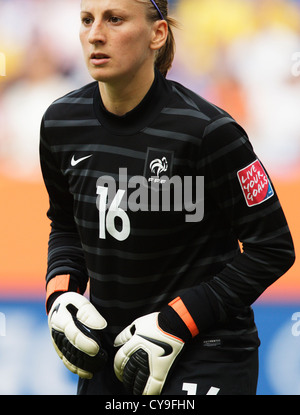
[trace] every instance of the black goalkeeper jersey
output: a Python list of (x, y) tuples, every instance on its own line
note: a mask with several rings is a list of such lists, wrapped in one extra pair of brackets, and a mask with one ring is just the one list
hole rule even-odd
[[(117, 116), (107, 112), (103, 105), (97, 82), (93, 82), (55, 101), (47, 110), (42, 120), (40, 150), (41, 167), (50, 202), (48, 216), (51, 222), (46, 283), (57, 275), (69, 274), (81, 293), (85, 292), (89, 280), (91, 301), (107, 321), (106, 341), (111, 345), (116, 335), (136, 318), (161, 309), (179, 295), (193, 318), (200, 332), (194, 340), (202, 347), (217, 347), (258, 348), (259, 342), (251, 306), (264, 290), (288, 270), (294, 261), (294, 249), (289, 229), (274, 187), (263, 166), (254, 151), (245, 132), (230, 115), (178, 83), (166, 79), (156, 72), (154, 83), (141, 103), (124, 116)], [(162, 203), (164, 177), (171, 180), (174, 176), (184, 184), (186, 178), (192, 178), (191, 205), (198, 189), (204, 211), (192, 212), (187, 203), (180, 209), (171, 202), (169, 210)], [(149, 190), (154, 182), (157, 186), (156, 193)], [(171, 199), (174, 191), (168, 192)]]

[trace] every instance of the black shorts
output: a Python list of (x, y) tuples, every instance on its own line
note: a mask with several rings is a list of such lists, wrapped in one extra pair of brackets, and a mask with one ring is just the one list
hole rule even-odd
[[(258, 350), (251, 351), (235, 350), (218, 351), (196, 350), (188, 349), (188, 352), (183, 353), (179, 358), (174, 368), (168, 377), (161, 395), (252, 395), (256, 394), (258, 375)], [(113, 370), (113, 357), (112, 355), (106, 367), (102, 372), (95, 375), (92, 380), (88, 380), (80, 379), (78, 385), (78, 395), (127, 395), (122, 383), (118, 381)]]
[(198, 356), (197, 360), (192, 359), (187, 357), (179, 360), (175, 370), (168, 379), (162, 392), (162, 395), (256, 395), (258, 376), (258, 350), (250, 352), (240, 352), (222, 353), (214, 355)]

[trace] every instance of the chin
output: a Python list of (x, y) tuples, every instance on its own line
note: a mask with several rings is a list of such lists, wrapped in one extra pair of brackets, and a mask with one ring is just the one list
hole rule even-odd
[(89, 68), (89, 72), (92, 78), (97, 81), (101, 82), (102, 80), (103, 82), (106, 80), (110, 78), (110, 77), (106, 70), (106, 72), (101, 68)]
[(124, 74), (119, 71), (115, 71), (111, 69), (104, 66), (102, 67), (97, 67), (99, 68), (92, 67), (89, 68), (89, 72), (92, 78), (97, 81), (100, 82), (108, 82), (112, 81), (117, 80), (123, 77)]
[[(117, 82), (119, 78), (117, 76), (113, 76), (98, 74), (93, 73), (92, 75), (91, 73), (92, 78), (96, 81), (104, 83), (110, 83)], [(122, 77), (121, 78), (122, 80)]]
[(128, 82), (133, 79), (134, 79), (138, 71), (137, 68), (127, 70), (123, 68), (123, 70), (117, 69), (119, 70), (114, 70), (110, 68), (101, 67), (97, 68), (93, 67), (93, 68), (89, 67), (89, 72), (92, 78), (98, 82), (109, 83), (111, 82), (124, 84), (123, 83), (125, 82), (123, 81)]

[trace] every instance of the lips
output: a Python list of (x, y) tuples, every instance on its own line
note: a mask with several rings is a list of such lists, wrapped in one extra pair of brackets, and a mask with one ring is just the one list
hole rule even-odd
[(99, 52), (95, 52), (91, 54), (90, 57), (91, 62), (95, 65), (100, 65), (106, 63), (107, 63), (110, 58), (109, 56), (103, 53)]
[(91, 59), (108, 59), (109, 57), (108, 55), (101, 53), (92, 53), (91, 55)]

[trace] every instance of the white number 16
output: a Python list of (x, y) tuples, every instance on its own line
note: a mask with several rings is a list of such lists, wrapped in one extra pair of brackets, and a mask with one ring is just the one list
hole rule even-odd
[[(125, 192), (125, 190), (118, 190), (115, 196), (112, 201), (106, 214), (106, 208), (108, 193), (108, 188), (103, 186), (97, 186), (97, 193), (99, 196), (99, 203), (98, 207), (99, 211), (99, 239), (106, 239), (106, 230), (111, 236), (120, 241), (127, 239), (130, 233), (130, 224), (129, 217), (123, 209), (119, 207)], [(117, 230), (115, 221), (118, 217), (122, 223), (122, 230)]]

